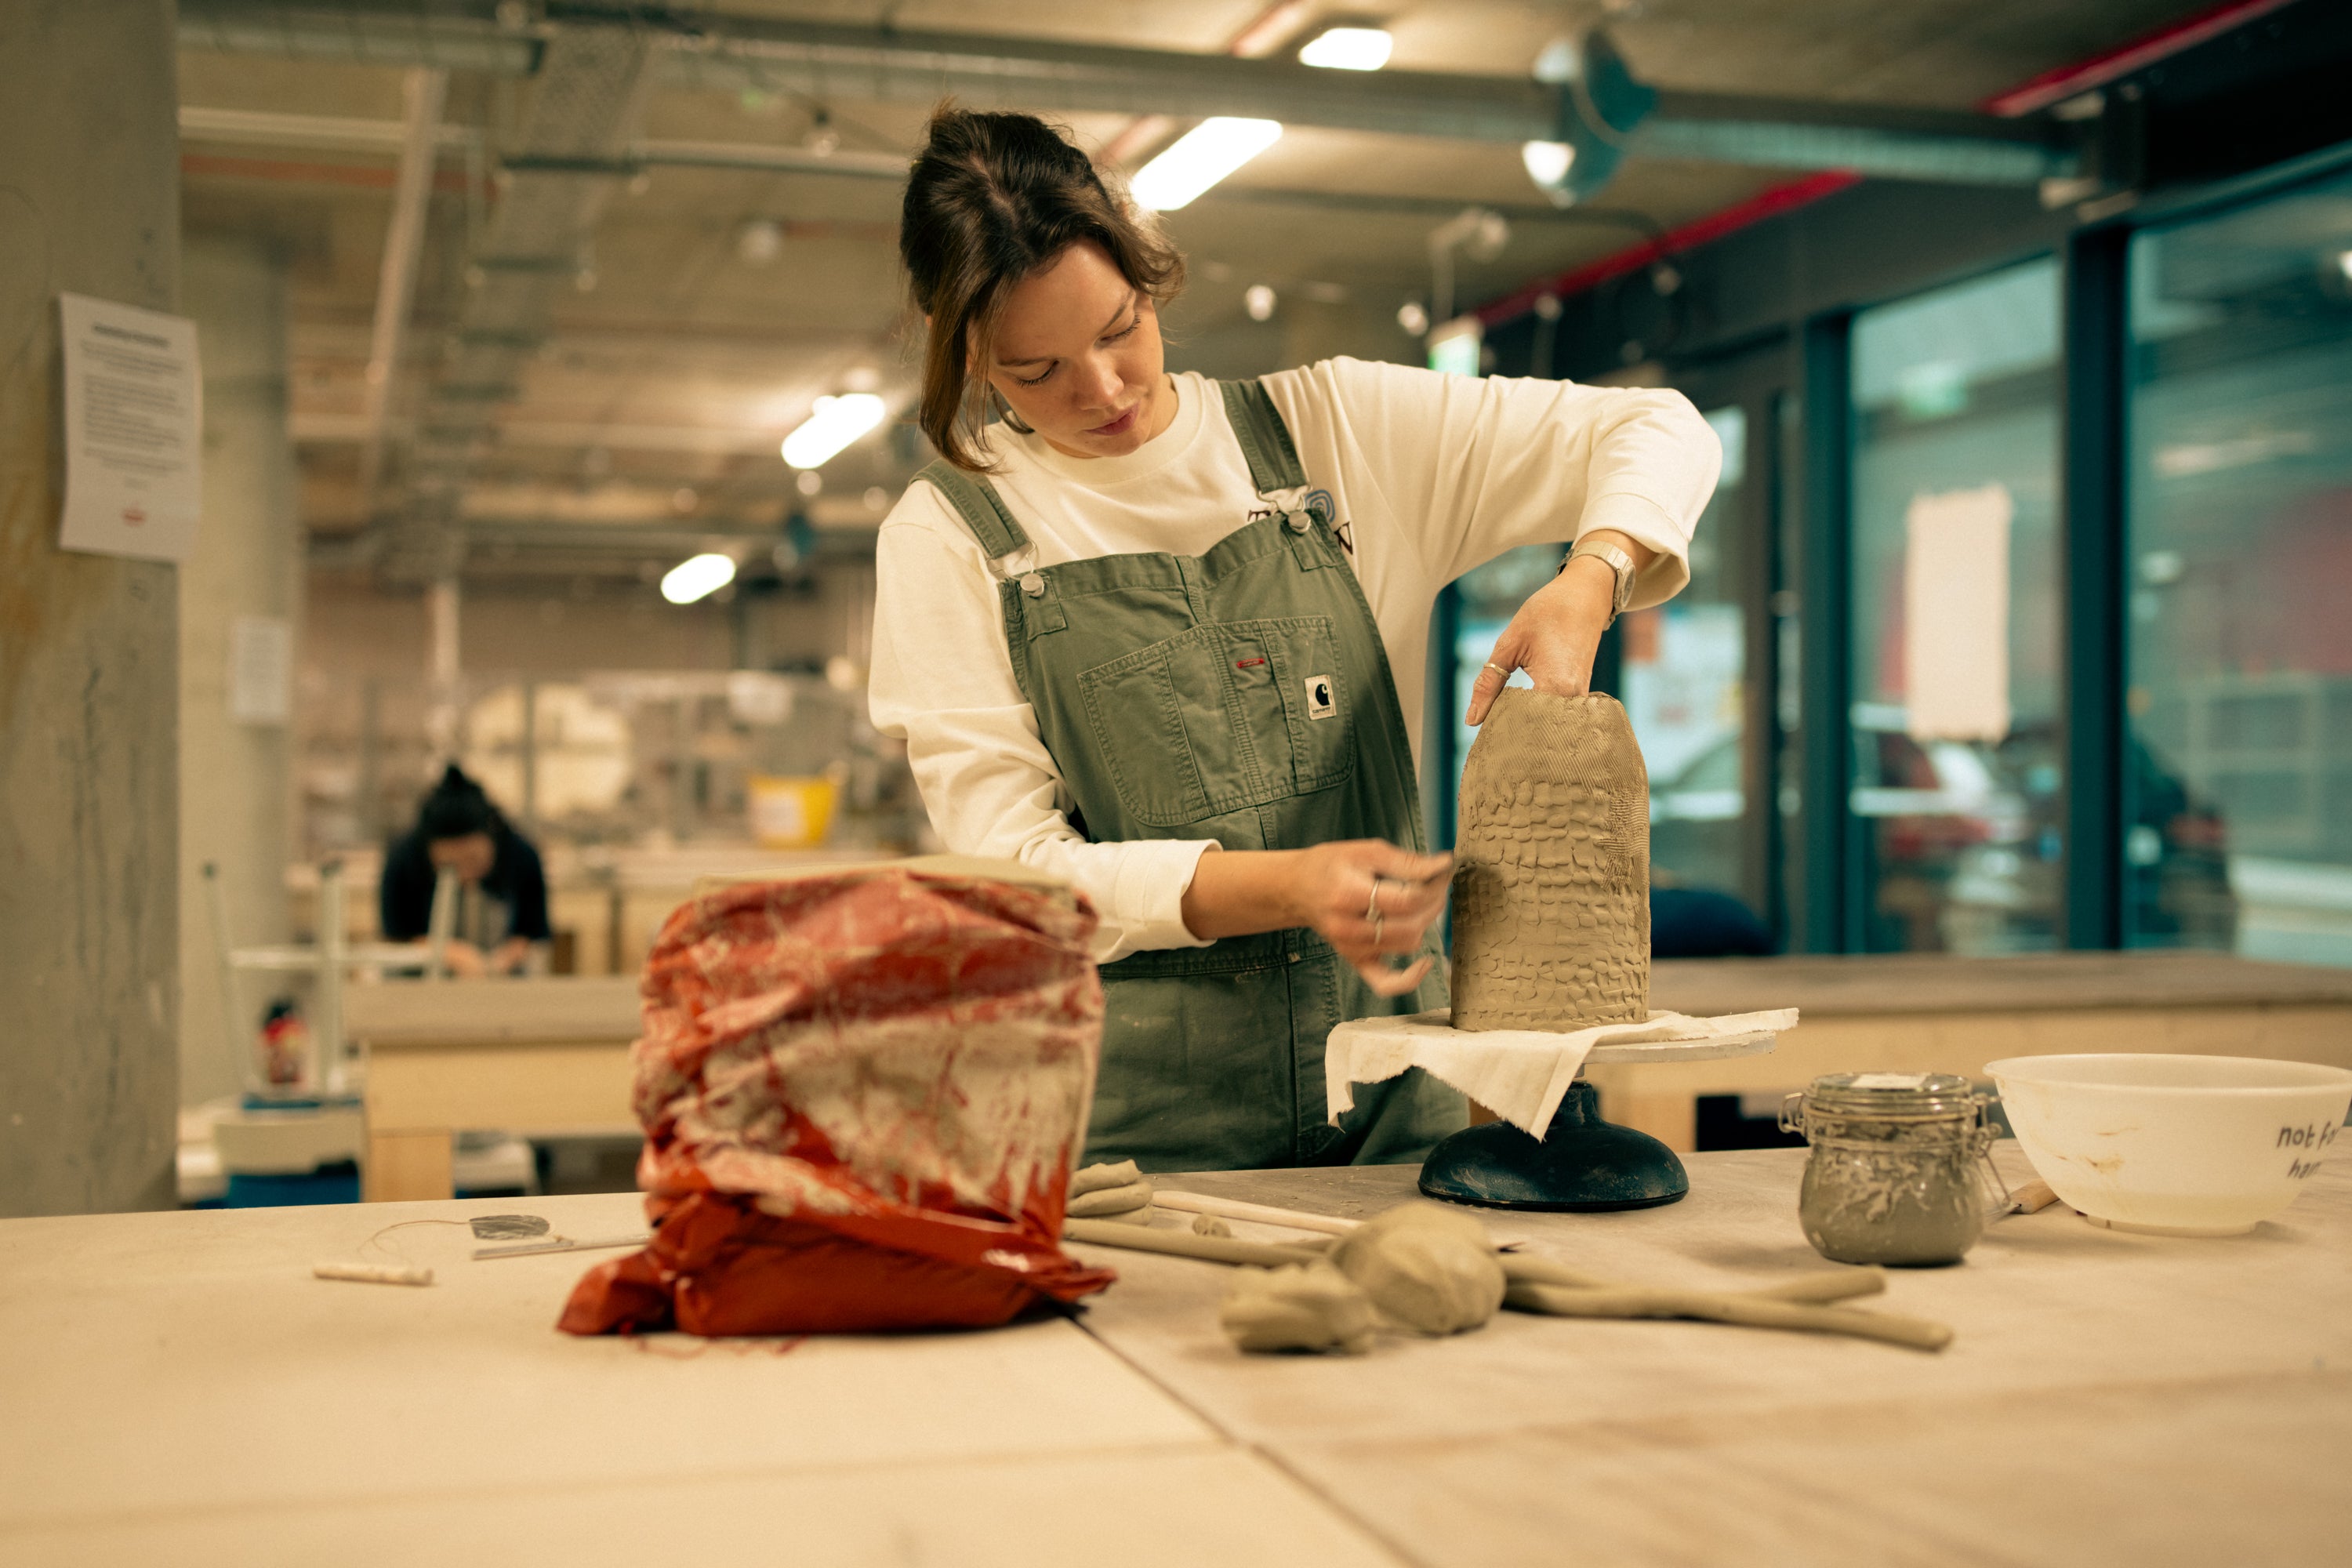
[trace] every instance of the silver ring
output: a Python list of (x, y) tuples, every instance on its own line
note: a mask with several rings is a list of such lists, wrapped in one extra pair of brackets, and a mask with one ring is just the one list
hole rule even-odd
[(1377, 924), (1382, 918), (1377, 902), (1380, 887), (1383, 879), (1377, 873), (1373, 873), (1370, 891), (1364, 918), (1367, 921)]

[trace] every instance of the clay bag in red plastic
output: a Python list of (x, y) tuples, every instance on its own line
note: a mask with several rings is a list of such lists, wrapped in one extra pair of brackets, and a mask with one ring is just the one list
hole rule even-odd
[(667, 919), (643, 976), (645, 1034), (633, 1049), (635, 1110), (647, 1135), (638, 1171), (656, 1235), (645, 1250), (594, 1268), (576, 1284), (559, 1325), (572, 1333), (679, 1330), (710, 1336), (999, 1325), (1043, 1299), (1068, 1301), (1106, 1287), (1115, 1275), (1078, 1265), (1058, 1248), (1072, 1157), (1081, 1149), (1099, 1050), (1103, 998), (1087, 941), (1097, 921), (1084, 901), (1066, 889), (903, 866), (844, 868), (732, 888), (688, 901)]

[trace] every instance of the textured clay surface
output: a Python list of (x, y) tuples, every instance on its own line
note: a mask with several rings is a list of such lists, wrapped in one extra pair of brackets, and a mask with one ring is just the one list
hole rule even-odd
[(1453, 1024), (1456, 1028), (1570, 1030), (1601, 1024), (1643, 1021), (1649, 1014), (1649, 862), (1647, 773), (1627, 716), (1615, 700), (1598, 693), (1571, 699), (1508, 688), (1499, 695), (1469, 754), (1461, 784), (1457, 864), (1453, 893)]

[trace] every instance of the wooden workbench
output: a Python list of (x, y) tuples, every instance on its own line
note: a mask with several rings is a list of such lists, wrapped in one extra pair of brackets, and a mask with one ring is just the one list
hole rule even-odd
[(345, 1031), (365, 1049), (363, 1195), (371, 1201), (407, 1201), (451, 1196), (453, 1134), (469, 1129), (494, 1129), (526, 1136), (635, 1133), (628, 1050), (640, 1027), (638, 980), (632, 975), (394, 983), (352, 986), (345, 993)]
[[(2352, 1168), (2339, 1160), (2283, 1218), (2245, 1237), (2200, 1242), (2107, 1233), (2059, 1210), (2000, 1223), (1960, 1268), (1899, 1275), (1883, 1307), (1947, 1321), (1959, 1335), (1946, 1353), (1712, 1325), (1503, 1318), (1444, 1342), (1389, 1337), (1367, 1358), (1242, 1358), (1213, 1326), (1224, 1271), (1184, 1260), (1082, 1247), (1123, 1278), (1082, 1315), (984, 1333), (749, 1342), (572, 1340), (551, 1327), (583, 1255), (471, 1262), (464, 1228), (409, 1226), (382, 1241), (441, 1276), (425, 1290), (311, 1280), (313, 1259), (353, 1257), (388, 1222), (523, 1210), (578, 1236), (615, 1231), (638, 1217), (629, 1195), (0, 1221), (0, 1559), (14, 1564), (495, 1562), (588, 1565), (730, 1560), (832, 1564), (1414, 1565), (1754, 1563), (2152, 1565), (2330, 1561), (2342, 1552), (2352, 1432)], [(1632, 1215), (1489, 1216), (1493, 1229), (1603, 1271), (1658, 1281), (1761, 1281), (1818, 1266), (1793, 1222), (1798, 1152), (1698, 1155), (1688, 1201)], [(1369, 1214), (1410, 1189), (1409, 1168), (1181, 1177), (1192, 1187), (1339, 1214)]]
[[(1934, 1319), (1958, 1331), (1941, 1354), (1822, 1337), (1677, 1322), (1577, 1322), (1505, 1313), (1476, 1333), (1444, 1342), (1396, 1341), (1365, 1360), (1243, 1358), (1229, 1351), (1213, 1321), (1221, 1281), (1182, 1260), (1086, 1248), (1124, 1278), (1086, 1317), (1089, 1331), (1232, 1437), (1270, 1455), (1411, 1562), (1434, 1568), (1498, 1565), (1979, 1565), (2127, 1568), (2342, 1560), (2352, 1506), (2352, 1161), (2326, 1166), (2282, 1219), (2220, 1244), (2132, 1236), (2095, 1227), (2061, 1206), (1997, 1223), (1959, 1268), (1895, 1273), (1887, 1294), (1852, 1304)], [(1690, 1197), (1663, 1208), (1602, 1215), (1486, 1214), (1496, 1239), (1522, 1238), (1596, 1274), (1658, 1283), (1758, 1283), (1822, 1267), (1795, 1221), (1802, 1150), (1692, 1155)], [(1411, 1167), (1154, 1178), (1229, 1196), (1360, 1218), (1411, 1194)], [(2001, 1143), (1999, 1160), (2013, 1181), (2028, 1170), (2016, 1145)]]
[[(1693, 1149), (1696, 1096), (1801, 1089), (1821, 1072), (1868, 1069), (1960, 1072), (1981, 1078), (1984, 1063), (2009, 1055), (2045, 1052), (2159, 1050), (2274, 1056), (2352, 1068), (2352, 971), (2255, 962), (2219, 953), (2138, 952), (1979, 959), (1913, 954), (1663, 962), (1654, 967), (1653, 1005), (1700, 1016), (1798, 1006), (1804, 1019), (1769, 1056), (1688, 1065), (1594, 1068), (1590, 1073), (1611, 1119), (1643, 1128), (1681, 1151)], [(638, 1031), (640, 998), (635, 976), (354, 985), (346, 994), (346, 1030), (368, 1048), (366, 1197), (382, 1202), (450, 1196), (451, 1134), (478, 1127), (530, 1135), (633, 1131), (627, 1048)]]
[(1985, 1063), (2017, 1054), (2150, 1051), (2275, 1057), (2352, 1068), (2352, 970), (2255, 961), (2220, 952), (2142, 950), (1977, 958), (1936, 953), (1662, 961), (1653, 965), (1652, 1006), (1703, 1017), (1794, 1006), (1802, 1017), (1768, 1056), (1668, 1067), (1596, 1067), (1590, 1073), (1609, 1119), (1644, 1129), (1679, 1151), (1694, 1149), (1695, 1101), (1701, 1095), (1782, 1092), (1803, 1089), (1820, 1073), (1860, 1070), (1961, 1072), (1983, 1081)]
[(331, 1563), (342, 1568), (442, 1563), (602, 1564), (1101, 1564), (1112, 1541), (1119, 1562), (1183, 1568), (1325, 1563), (1386, 1568), (1393, 1560), (1281, 1469), (1231, 1442), (1064, 1319), (990, 1332), (783, 1342), (573, 1339), (552, 1326), (571, 1285), (602, 1252), (470, 1262), (471, 1232), (457, 1226), (409, 1226), (383, 1241), (439, 1272), (430, 1289), (313, 1280), (313, 1260), (384, 1257), (362, 1244), (389, 1222), (517, 1211), (543, 1215), (569, 1235), (610, 1236), (643, 1223), (633, 1194), (0, 1221), (0, 1561), (17, 1568)]

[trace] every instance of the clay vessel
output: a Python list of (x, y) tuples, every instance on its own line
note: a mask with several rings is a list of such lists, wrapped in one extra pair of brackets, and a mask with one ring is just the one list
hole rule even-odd
[(1617, 700), (1599, 693), (1568, 699), (1516, 687), (1500, 692), (1469, 753), (1460, 787), (1457, 865), (1453, 889), (1453, 1024), (1456, 1028), (1570, 1030), (1600, 1024), (1643, 1021), (1649, 1016), (1649, 819), (1646, 770), (1628, 718)]

